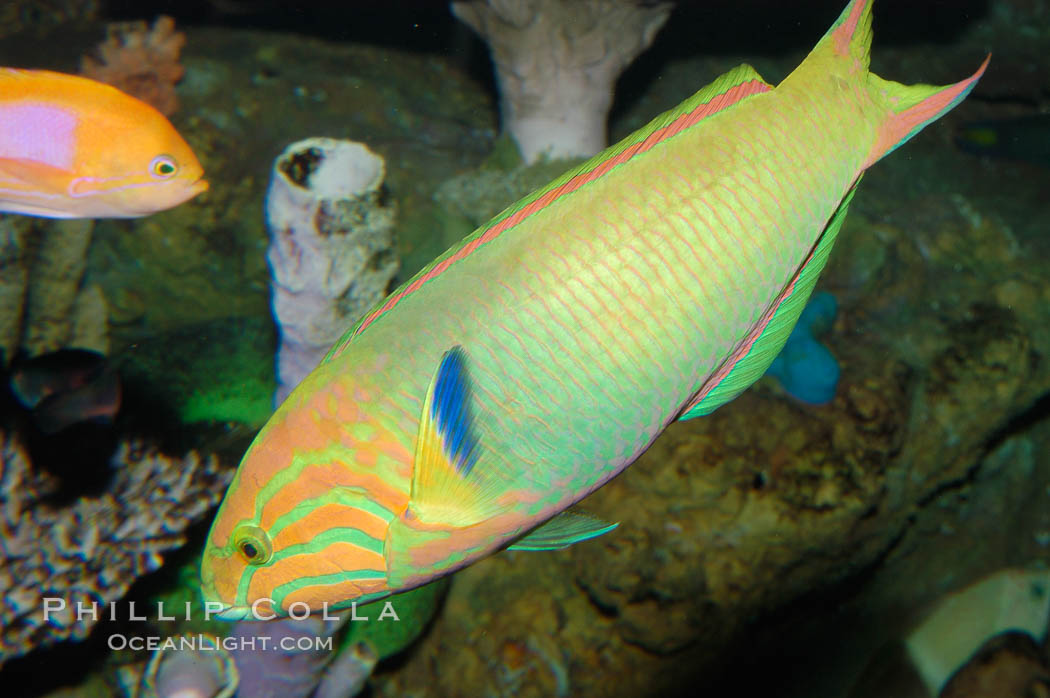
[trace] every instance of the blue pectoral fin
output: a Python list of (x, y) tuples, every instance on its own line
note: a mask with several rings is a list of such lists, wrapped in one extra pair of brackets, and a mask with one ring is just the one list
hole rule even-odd
[(532, 551), (547, 551), (563, 549), (575, 543), (600, 536), (616, 528), (619, 523), (610, 523), (576, 509), (570, 509), (564, 511), (518, 540), (508, 548), (509, 550)]
[(494, 516), (502, 508), (497, 499), (503, 490), (500, 479), (483, 467), (476, 467), (483, 456), (478, 442), (472, 408), (472, 392), (464, 350), (457, 345), (444, 354), (425, 398), (416, 445), (410, 502), (406, 513), (424, 522), (467, 527)]

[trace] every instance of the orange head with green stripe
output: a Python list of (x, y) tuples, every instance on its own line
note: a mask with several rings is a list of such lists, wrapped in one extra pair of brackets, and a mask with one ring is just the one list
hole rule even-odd
[[(252, 609), (256, 615), (286, 612), (297, 600), (316, 608), (334, 595), (354, 600), (384, 594), (388, 591), (384, 546), (389, 525), (405, 502), (405, 496), (387, 485), (374, 471), (406, 467), (412, 457), (400, 442), (383, 434), (389, 427), (375, 421), (360, 406), (370, 399), (366, 389), (350, 387), (343, 382), (332, 382), (316, 391), (295, 391), (268, 422), (244, 458), (254, 464), (252, 470), (240, 469), (225, 499), (210, 536), (203, 569), (205, 598), (223, 602), (226, 619), (246, 616), (252, 603), (263, 600)], [(347, 462), (361, 463), (359, 470), (345, 467)]]
[[(467, 478), (480, 454), (469, 404), (472, 387), (461, 348), (446, 352), (422, 402), (422, 419), (412, 427), (420, 433), (414, 446), (402, 437), (408, 414), (398, 415), (397, 400), (385, 400), (373, 390), (368, 370), (333, 380), (323, 368), (310, 375), (285, 401), (257, 437), (244, 458), (252, 467), (239, 469), (212, 528), (203, 562), (203, 587), (206, 600), (222, 604), (222, 619), (283, 615), (300, 608), (337, 609), (416, 586), (468, 562), (469, 553), (496, 540), (521, 517), (500, 510), (499, 497), (481, 504), (486, 488), (498, 484), (494, 478)], [(371, 379), (382, 376), (377, 368)]]
[(739, 66), (639, 131), (498, 215), (367, 313), (279, 408), (248, 451), (213, 525), (202, 563), (204, 599), (222, 605), (227, 619), (263, 613), (340, 607), (418, 586), (502, 548), (550, 550), (605, 533), (615, 527), (570, 507), (635, 461), (671, 421), (705, 415), (738, 395), (764, 373), (785, 342), (822, 271), (863, 171), (955, 105), (984, 71), (949, 87), (899, 85), (869, 73), (870, 0), (853, 0), (806, 60), (775, 89), (748, 66)]

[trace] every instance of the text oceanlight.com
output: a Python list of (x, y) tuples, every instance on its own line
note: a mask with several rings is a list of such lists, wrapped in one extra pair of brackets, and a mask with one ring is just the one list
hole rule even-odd
[[(140, 615), (136, 613), (136, 601), (126, 602), (128, 617), (122, 618), (118, 612), (118, 603), (100, 604), (96, 602), (85, 603), (78, 601), (75, 605), (76, 620), (80, 622), (86, 619), (96, 622), (103, 618), (113, 621), (120, 619), (135, 621), (161, 621), (192, 620), (192, 602), (185, 602), (183, 612), (176, 615), (177, 611), (170, 606), (166, 608), (164, 602), (156, 602), (156, 616)], [(367, 621), (372, 619), (368, 616), (359, 614), (356, 603), (351, 603), (350, 608), (331, 612), (326, 602), (317, 616), (326, 621), (339, 621), (343, 615), (349, 614), (348, 621)], [(51, 615), (68, 617), (66, 600), (59, 597), (44, 597), (43, 612), (44, 621), (54, 623)], [(261, 621), (278, 619), (278, 615), (265, 609), (274, 607), (274, 600), (261, 597), (250, 606), (250, 619)], [(288, 609), (287, 616), (295, 620), (305, 620), (313, 614), (306, 602), (293, 602)], [(390, 620), (400, 621), (391, 601), (386, 601), (375, 619), (381, 621)], [(204, 620), (211, 620), (213, 615), (221, 613), (225, 607), (219, 602), (204, 602)]]
[[(305, 652), (318, 651), (330, 653), (333, 649), (333, 636), (329, 633), (295, 636), (278, 633), (274, 636), (249, 633), (227, 637), (218, 637), (208, 634), (186, 634), (172, 637), (114, 633), (109, 636), (107, 644), (111, 650), (154, 651), (168, 649), (198, 651), (224, 650), (228, 652), (260, 651)], [(59, 597), (44, 597), (43, 602), (43, 619), (45, 623), (62, 626), (68, 625), (75, 618), (76, 622), (110, 620), (174, 622), (180, 620), (191, 621), (196, 607), (192, 602), (186, 602), (180, 609), (178, 604), (165, 606), (164, 602), (137, 608), (135, 602), (101, 604), (97, 602), (77, 602), (71, 606), (66, 600)], [(375, 613), (378, 602), (370, 607), (366, 616), (353, 602), (349, 608), (331, 611), (325, 603), (319, 613), (313, 614), (304, 602), (291, 603), (286, 614), (293, 621), (304, 621), (311, 617), (325, 621), (401, 621), (391, 601), (386, 601), (379, 612)], [(262, 621), (280, 618), (269, 610), (275, 603), (270, 599), (264, 598), (256, 601), (250, 608), (250, 615), (243, 620)], [(205, 602), (203, 610), (204, 620), (211, 620), (212, 615), (223, 611), (223, 605), (215, 602)], [(260, 625), (259, 630), (270, 626)]]
[(297, 637), (283, 636), (275, 638), (266, 635), (230, 637), (216, 637), (202, 634), (196, 635), (182, 635), (177, 637), (141, 636), (127, 636), (119, 633), (110, 635), (108, 639), (109, 648), (116, 651), (128, 649), (135, 651), (177, 650), (200, 651), (215, 651), (220, 649), (230, 652), (259, 651), (269, 651), (274, 650), (288, 652), (332, 651), (334, 647), (332, 636), (303, 636)]

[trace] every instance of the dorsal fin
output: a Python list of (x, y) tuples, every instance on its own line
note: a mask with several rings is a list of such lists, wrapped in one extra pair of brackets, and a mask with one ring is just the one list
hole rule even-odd
[(676, 108), (667, 112), (653, 120), (647, 128), (663, 118), (670, 123), (687, 116), (688, 125), (692, 125), (714, 114), (725, 110), (754, 95), (773, 89), (751, 65), (745, 63), (737, 66), (714, 80)]

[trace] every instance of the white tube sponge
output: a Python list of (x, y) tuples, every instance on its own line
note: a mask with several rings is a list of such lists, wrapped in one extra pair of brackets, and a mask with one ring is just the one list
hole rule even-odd
[(361, 143), (325, 138), (310, 138), (291, 145), (276, 159), (266, 200), (267, 223), (270, 236), (268, 259), (272, 274), (272, 309), (281, 335), (278, 351), (276, 405), (311, 371), (343, 333), (385, 294), (399, 266), (393, 229), (394, 211), (381, 200), (381, 186), (385, 174), (384, 161)]
[(670, 14), (671, 3), (640, 0), (469, 0), (452, 2), (452, 12), (488, 43), (498, 78), (503, 129), (513, 137), (528, 165), (545, 153), (551, 159), (592, 156), (607, 145), (606, 118), (612, 102), (614, 83), (622, 71), (649, 45)]

